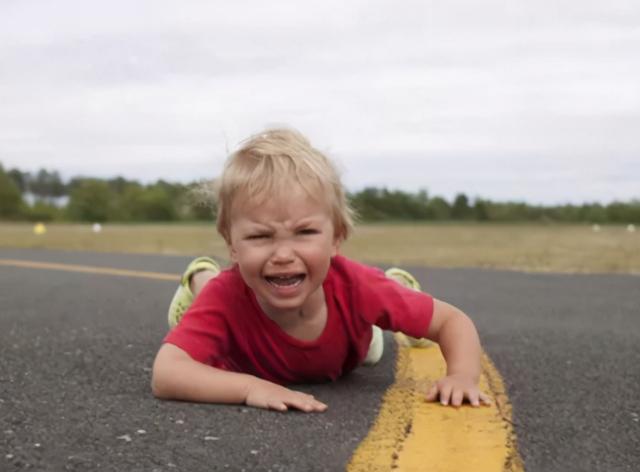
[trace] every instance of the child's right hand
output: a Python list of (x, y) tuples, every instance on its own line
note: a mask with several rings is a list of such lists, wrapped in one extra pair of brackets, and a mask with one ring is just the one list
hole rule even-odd
[(295, 391), (268, 381), (256, 378), (257, 382), (252, 382), (248, 389), (245, 402), (249, 406), (280, 411), (286, 411), (291, 407), (308, 413), (313, 412), (323, 412), (327, 409), (327, 405), (317, 400), (311, 395), (301, 392)]

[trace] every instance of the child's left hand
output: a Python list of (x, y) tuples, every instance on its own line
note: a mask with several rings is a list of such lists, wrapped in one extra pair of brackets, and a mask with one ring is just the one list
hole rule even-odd
[(435, 383), (428, 391), (426, 397), (426, 401), (436, 401), (439, 399), (440, 403), (445, 406), (450, 404), (455, 407), (460, 407), (466, 398), (472, 406), (477, 407), (481, 404), (488, 405), (492, 404), (490, 398), (478, 389), (477, 382), (470, 376), (462, 374), (453, 374), (442, 378)]

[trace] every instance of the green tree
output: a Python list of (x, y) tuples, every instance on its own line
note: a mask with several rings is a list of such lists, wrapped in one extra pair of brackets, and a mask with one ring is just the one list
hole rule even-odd
[(449, 203), (442, 197), (437, 196), (430, 199), (427, 206), (428, 211), (432, 218), (436, 220), (447, 220), (451, 218), (451, 207)]
[(31, 175), (27, 172), (23, 172), (18, 169), (12, 169), (7, 172), (8, 175), (18, 187), (21, 193), (25, 193), (28, 189), (28, 183)]
[(33, 205), (28, 208), (26, 212), (27, 219), (31, 221), (38, 221), (43, 222), (54, 221), (63, 219), (63, 209), (51, 203), (41, 200), (33, 202)]
[(28, 185), (29, 191), (35, 195), (39, 199), (50, 201), (61, 196), (66, 195), (66, 187), (57, 171), (49, 171), (45, 169), (40, 169), (35, 177), (30, 178)]
[(111, 213), (114, 196), (106, 182), (98, 179), (77, 179), (71, 193), (67, 209), (70, 217), (75, 220), (93, 222), (104, 222), (108, 220)]
[(466, 219), (470, 217), (472, 212), (469, 206), (469, 202), (467, 196), (462, 193), (457, 195), (456, 195), (451, 211), (451, 217), (454, 219)]
[(476, 199), (474, 203), (473, 212), (477, 221), (489, 221), (489, 215), (487, 205), (489, 203), (484, 200), (480, 199)]
[(24, 204), (20, 190), (14, 181), (4, 170), (0, 163), (0, 218), (7, 219), (20, 218), (23, 213)]
[(142, 219), (149, 221), (171, 221), (176, 219), (176, 210), (171, 193), (171, 189), (164, 185), (160, 183), (147, 187), (141, 194), (139, 204), (141, 205)]
[(382, 195), (382, 191), (376, 188), (370, 187), (350, 196), (350, 202), (360, 219), (367, 221), (376, 221), (384, 219), (387, 216), (381, 207), (380, 202)]

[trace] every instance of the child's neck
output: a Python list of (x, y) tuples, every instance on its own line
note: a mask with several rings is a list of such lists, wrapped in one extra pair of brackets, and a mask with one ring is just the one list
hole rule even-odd
[(327, 316), (327, 309), (323, 290), (320, 286), (318, 291), (311, 295), (303, 305), (292, 310), (278, 311), (269, 310), (259, 302), (264, 313), (277, 324), (285, 332), (291, 336), (303, 340), (312, 340), (318, 338), (323, 331), (326, 324)]

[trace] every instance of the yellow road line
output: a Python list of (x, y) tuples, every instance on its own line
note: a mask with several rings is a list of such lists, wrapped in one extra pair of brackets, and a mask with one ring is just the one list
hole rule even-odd
[(423, 349), (406, 347), (399, 336), (399, 348), (395, 382), (385, 394), (378, 417), (368, 435), (355, 452), (348, 467), (349, 472), (397, 471), (402, 472), (422, 471), (445, 472), (475, 471), (492, 472), (521, 472), (525, 470), (516, 448), (515, 434), (512, 428), (511, 410), (501, 377), (487, 356), (483, 355), (482, 363), (483, 369), (480, 382), (481, 389), (493, 397), (492, 406), (474, 408), (467, 405), (460, 408), (445, 407), (437, 403), (427, 403), (423, 397), (429, 385), (444, 374), (446, 366), (437, 344)]
[(30, 261), (26, 260), (4, 259), (0, 259), (0, 265), (27, 268), (67, 271), (117, 276), (142, 278), (159, 280), (176, 281), (180, 281), (180, 276), (175, 274), (152, 272), (139, 271), (91, 266)]

